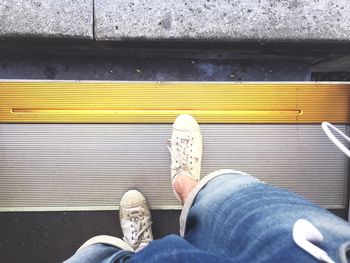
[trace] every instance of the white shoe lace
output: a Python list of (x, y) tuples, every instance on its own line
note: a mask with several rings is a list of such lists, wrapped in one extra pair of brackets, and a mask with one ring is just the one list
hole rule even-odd
[(171, 169), (175, 170), (175, 176), (182, 171), (184, 171), (190, 174), (191, 176), (191, 171), (193, 168), (192, 164), (193, 164), (192, 148), (193, 144), (193, 138), (189, 136), (185, 137), (176, 137), (175, 144), (176, 148), (176, 152), (174, 153), (172, 151), (172, 146), (170, 138), (167, 142), (167, 147), (170, 152), (172, 155), (175, 154), (174, 157), (175, 162), (172, 162), (172, 166)]
[(127, 216), (130, 221), (131, 233), (131, 240), (127, 239), (129, 238), (125, 236), (122, 238), (129, 244), (136, 249), (140, 246), (141, 243), (145, 243), (147, 244), (152, 241), (149, 231), (151, 226), (153, 222), (151, 221), (147, 223), (145, 222), (144, 213), (143, 211), (137, 210), (133, 210), (135, 211), (130, 211)]

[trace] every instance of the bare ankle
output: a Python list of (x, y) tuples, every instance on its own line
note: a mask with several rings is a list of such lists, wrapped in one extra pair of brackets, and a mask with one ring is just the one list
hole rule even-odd
[(189, 177), (188, 175), (184, 174), (180, 174), (178, 175), (177, 175), (173, 182), (174, 189), (179, 195), (183, 203), (184, 203), (187, 198), (187, 197), (192, 190), (197, 184), (198, 182)]

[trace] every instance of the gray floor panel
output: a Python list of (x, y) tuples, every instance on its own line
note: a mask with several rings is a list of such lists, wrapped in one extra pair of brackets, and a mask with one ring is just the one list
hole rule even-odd
[[(0, 211), (24, 211), (109, 210), (116, 209), (121, 196), (127, 189), (136, 188), (141, 190), (147, 197), (153, 209), (176, 209), (180, 208), (172, 193), (169, 168), (170, 160), (165, 144), (171, 133), (171, 125), (159, 124), (0, 124)], [(202, 176), (218, 169), (231, 168), (250, 173), (271, 184), (290, 189), (327, 208), (345, 208), (347, 204), (347, 188), (348, 162), (346, 158), (327, 138), (319, 125), (220, 125), (209, 124), (201, 126), (204, 139), (204, 147)], [(344, 131), (348, 128), (344, 125), (338, 125)]]

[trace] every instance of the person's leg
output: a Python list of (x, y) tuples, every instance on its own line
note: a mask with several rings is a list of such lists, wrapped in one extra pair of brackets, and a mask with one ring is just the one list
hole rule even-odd
[(198, 248), (206, 251), (210, 251), (220, 256), (225, 256), (238, 259), (242, 262), (307, 262), (318, 261), (296, 245), (293, 239), (293, 225), (299, 219), (305, 219), (309, 221), (322, 233), (324, 240), (317, 245), (328, 253), (331, 258), (337, 262), (339, 261), (338, 248), (346, 241), (350, 241), (350, 224), (299, 196), (288, 191), (276, 188), (263, 183), (255, 178), (240, 172), (228, 171), (216, 172), (217, 177), (209, 175), (208, 178), (213, 177), (207, 184), (200, 182), (189, 195), (185, 203), (181, 222), (185, 239)]
[(152, 263), (173, 263), (171, 262), (192, 263), (196, 262), (205, 263), (225, 263), (229, 262), (234, 263), (242, 263), (242, 262), (234, 260), (227, 259), (226, 257), (218, 256), (213, 253), (201, 250), (191, 244), (179, 236), (177, 235), (169, 235), (165, 237), (154, 241), (148, 246), (143, 250), (137, 253), (132, 257), (128, 263), (145, 263), (143, 262)]
[(123, 240), (115, 237), (102, 235), (94, 237), (85, 242), (71, 258), (66, 261), (68, 263), (73, 263), (84, 262), (95, 263), (124, 262), (130, 259), (135, 252), (139, 252), (151, 243), (153, 239), (151, 224), (151, 214), (147, 204), (146, 198), (138, 190), (128, 190), (123, 196), (120, 202), (119, 217), (122, 230), (124, 235)]
[(96, 244), (92, 244), (78, 251), (70, 258), (63, 263), (108, 263), (121, 262), (119, 263), (126, 262), (134, 253), (134, 252), (123, 250), (117, 247), (100, 243)]
[[(284, 190), (278, 189), (262, 183), (255, 178), (240, 172), (226, 170), (207, 176), (212, 179), (205, 185), (206, 178), (197, 184), (185, 200), (185, 208), (191, 200), (193, 194), (202, 183), (202, 188), (196, 195), (187, 216), (187, 228), (184, 240), (177, 236), (169, 236), (153, 242), (143, 250), (132, 257), (129, 262), (232, 262), (320, 262), (294, 244), (292, 234), (294, 222), (301, 218), (310, 220), (321, 232), (326, 240), (317, 245), (329, 253), (333, 260), (339, 263), (339, 258), (336, 254), (338, 247), (345, 241), (350, 239), (349, 227), (347, 223), (337, 218), (330, 213), (312, 204), (301, 197)], [(189, 186), (184, 185), (183, 189), (180, 189), (179, 196), (185, 196)], [(177, 182), (184, 182), (188, 181), (184, 177)]]
[[(171, 156), (171, 180), (176, 197), (184, 204), (180, 220), (180, 233), (192, 244), (200, 249), (231, 258), (239, 258), (243, 262), (279, 261), (277, 262), (318, 261), (298, 247), (293, 240), (293, 225), (299, 219), (306, 219), (316, 226), (326, 239), (318, 245), (328, 252), (332, 258), (336, 258), (337, 249), (345, 241), (350, 239), (350, 229), (349, 224), (323, 209), (290, 192), (272, 187), (261, 182), (257, 179), (241, 172), (230, 170), (215, 172), (199, 181), (202, 144), (199, 126), (195, 119), (188, 115), (180, 115), (173, 124), (173, 133), (169, 145)], [(184, 231), (187, 225), (187, 232)]]

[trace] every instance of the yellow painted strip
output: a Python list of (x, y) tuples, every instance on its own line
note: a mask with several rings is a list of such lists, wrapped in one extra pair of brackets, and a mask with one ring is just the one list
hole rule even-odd
[(350, 123), (350, 84), (317, 84), (313, 83), (299, 84), (294, 83), (288, 84), (265, 83), (259, 84), (215, 83), (192, 82), (194, 83), (168, 82), (163, 83), (153, 82), (0, 82), (0, 123), (19, 123), (23, 122), (32, 123), (172, 123), (175, 117), (182, 113), (188, 113), (193, 115), (202, 123), (319, 123), (323, 121), (329, 121), (335, 123)]
[[(135, 117), (143, 115), (151, 116), (155, 115), (164, 117), (171, 115), (178, 115), (184, 112), (183, 111), (175, 110), (90, 110), (68, 109), (12, 109), (12, 114), (36, 114), (43, 115), (41, 114), (50, 115), (48, 114), (57, 115), (96, 115), (115, 115), (119, 117), (124, 116), (124, 117), (133, 116)], [(190, 114), (216, 117), (220, 118), (220, 116), (238, 116), (272, 116), (276, 117), (283, 116), (296, 117), (303, 113), (299, 110), (285, 110), (281, 111), (275, 110), (228, 110), (224, 111), (216, 110), (189, 110)]]

